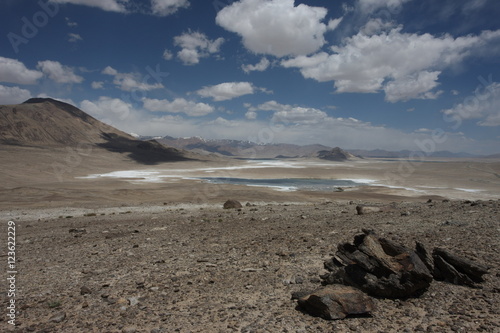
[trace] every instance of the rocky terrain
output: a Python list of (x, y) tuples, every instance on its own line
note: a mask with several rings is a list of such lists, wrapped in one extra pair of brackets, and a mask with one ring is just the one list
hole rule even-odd
[[(498, 252), (500, 227), (499, 222), (500, 201), (473, 201), (423, 200), (393, 204), (394, 209), (358, 215), (355, 207), (362, 202), (272, 203), (254, 202), (239, 209), (223, 209), (221, 205), (180, 205), (120, 207), (39, 210), (33, 209), (0, 211), (2, 221), (16, 221), (17, 243), (18, 326), (12, 330), (3, 314), (0, 323), (1, 331), (33, 332), (500, 332), (500, 256)], [(411, 248), (419, 241), (428, 248), (440, 247), (490, 267), (478, 289), (433, 280), (427, 291), (417, 298), (399, 299), (375, 298), (372, 316), (356, 316), (334, 321), (313, 317), (302, 311), (291, 297), (294, 292), (321, 287), (320, 275), (326, 273), (322, 263), (334, 254), (339, 243), (350, 242), (362, 229), (373, 229), (381, 236)], [(2, 305), (7, 301), (5, 282), (2, 282)]]
[[(142, 141), (98, 121), (71, 105), (50, 99), (34, 99), (20, 105), (0, 106), (0, 147), (2, 151), (0, 182), (0, 220), (5, 222), (0, 237), (7, 241), (7, 225), (15, 224), (16, 236), (15, 284), (16, 326), (10, 325), (6, 307), (0, 319), (0, 331), (29, 332), (331, 332), (497, 332), (500, 325), (499, 182), (500, 163), (496, 160), (428, 160), (422, 161), (361, 159), (351, 162), (352, 156), (339, 149), (311, 146), (303, 148), (314, 149), (314, 159), (257, 161), (245, 161), (217, 156), (234, 148), (241, 152), (241, 144), (229, 141), (219, 147), (217, 142), (194, 148), (218, 154), (209, 156), (165, 146), (154, 140)], [(403, 299), (371, 298), (362, 309), (355, 306), (349, 312), (357, 315), (333, 321), (307, 315), (294, 296), (318, 289), (325, 280), (324, 262), (332, 259), (341, 243), (351, 242), (363, 229), (375, 231), (379, 236), (412, 249), (417, 241), (428, 249), (441, 248), (489, 268), (478, 289), (429, 279), (428, 290), (418, 297)], [(336, 191), (278, 191), (272, 188), (208, 183), (199, 179), (207, 177), (266, 178), (363, 179), (370, 184)], [(271, 146), (262, 151), (249, 145), (250, 156), (302, 156), (293, 147)], [(10, 276), (2, 269), (0, 299), (4, 306), (12, 301)], [(6, 268), (10, 259), (7, 246), (2, 246), (0, 254)], [(232, 198), (244, 204), (229, 202), (224, 210), (223, 202)], [(325, 160), (317, 159), (318, 150), (324, 150)], [(341, 293), (349, 294), (353, 290), (340, 286)], [(120, 170), (121, 177), (104, 177)], [(157, 175), (158, 181), (148, 181), (150, 174)], [(338, 156), (348, 161), (336, 164)], [(342, 312), (333, 318), (344, 318), (346, 313)], [(333, 271), (330, 280), (339, 281)]]

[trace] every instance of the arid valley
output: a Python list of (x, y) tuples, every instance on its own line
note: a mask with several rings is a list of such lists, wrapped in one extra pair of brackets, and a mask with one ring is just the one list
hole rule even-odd
[[(1, 220), (15, 223), (16, 263), (16, 327), (8, 324), (9, 317), (3, 316), (1, 325), (14, 332), (417, 332), (495, 332), (499, 326), (500, 290), (499, 224), (500, 184), (500, 163), (497, 159), (429, 158), (418, 160), (377, 158), (331, 161), (315, 158), (257, 159), (252, 160), (185, 152), (185, 158), (174, 161), (144, 161), (137, 157), (152, 153), (131, 151), (129, 143), (108, 140), (108, 144), (120, 144), (121, 151), (97, 144), (39, 146), (2, 144)], [(444, 247), (459, 255), (487, 266), (489, 271), (478, 289), (435, 280), (422, 296), (403, 299), (374, 298), (375, 309), (370, 316), (356, 316), (336, 321), (329, 321), (304, 313), (291, 298), (293, 292), (318, 289), (321, 285), (320, 275), (324, 274), (323, 262), (334, 254), (339, 243), (351, 241), (364, 228), (411, 248), (416, 240), (429, 248)], [(392, 208), (372, 214), (358, 215), (356, 209), (361, 204)], [(222, 209), (227, 199), (239, 200), (244, 206), (238, 209)], [(317, 185), (331, 180), (343, 180), (348, 182), (326, 188)], [(8, 305), (8, 292), (1, 292), (2, 302)], [(250, 183), (214, 182), (223, 179)], [(272, 180), (279, 185), (271, 185), (262, 180)]]
[(500, 0), (208, 0), (0, 0), (0, 299), (0, 333), (413, 333), (500, 333)]

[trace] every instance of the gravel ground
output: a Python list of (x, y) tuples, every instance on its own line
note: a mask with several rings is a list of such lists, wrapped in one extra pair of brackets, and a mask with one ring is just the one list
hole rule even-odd
[[(16, 304), (17, 308), (16, 327), (8, 324), (6, 314), (0, 318), (0, 330), (20, 332), (400, 332), (500, 332), (500, 298), (499, 211), (500, 201), (437, 201), (429, 202), (399, 202), (394, 211), (356, 216), (356, 202), (307, 204), (259, 203), (236, 210), (223, 210), (221, 205), (195, 205), (101, 208), (90, 211), (86, 209), (17, 210), (0, 212), (2, 219), (16, 221)], [(379, 234), (412, 248), (418, 239), (430, 249), (437, 246), (446, 248), (459, 255), (489, 265), (490, 271), (480, 290), (434, 281), (428, 291), (418, 298), (402, 300), (375, 299), (376, 309), (370, 317), (353, 317), (338, 321), (328, 321), (302, 313), (290, 296), (292, 292), (318, 288), (320, 284), (319, 274), (324, 273), (323, 261), (333, 254), (338, 243), (351, 241), (363, 228), (373, 229)], [(8, 303), (6, 278), (2, 277), (1, 304)], [(2, 247), (1, 257), (6, 259), (6, 249)], [(6, 226), (2, 232), (2, 239), (6, 239)]]

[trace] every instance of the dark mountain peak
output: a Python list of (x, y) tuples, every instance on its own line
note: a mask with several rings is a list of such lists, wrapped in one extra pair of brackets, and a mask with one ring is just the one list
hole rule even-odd
[(356, 159), (357, 157), (350, 153), (346, 151), (345, 151), (339, 147), (336, 147), (330, 150), (325, 150), (319, 151), (317, 157), (321, 159), (333, 161), (344, 161)]
[[(47, 102), (58, 103), (65, 103), (51, 98), (31, 98), (22, 103), (23, 104), (35, 104)], [(66, 102), (65, 104), (67, 104)]]
[(63, 110), (87, 122), (92, 122), (96, 120), (96, 119), (84, 112), (78, 108), (68, 103), (64, 102), (51, 98), (31, 98), (21, 104), (32, 104), (51, 103), (59, 109)]

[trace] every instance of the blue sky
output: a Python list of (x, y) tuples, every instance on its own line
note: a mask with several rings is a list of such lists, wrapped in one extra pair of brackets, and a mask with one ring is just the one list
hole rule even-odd
[(433, 151), (446, 150), (486, 154), (500, 152), (500, 3), (496, 0), (348, 0), (344, 1), (238, 0), (2, 0), (0, 6), (0, 104), (16, 104), (32, 97), (53, 97), (73, 104), (99, 119), (130, 133), (180, 137), (195, 136), (249, 140), (264, 143), (322, 144), (346, 148)]

